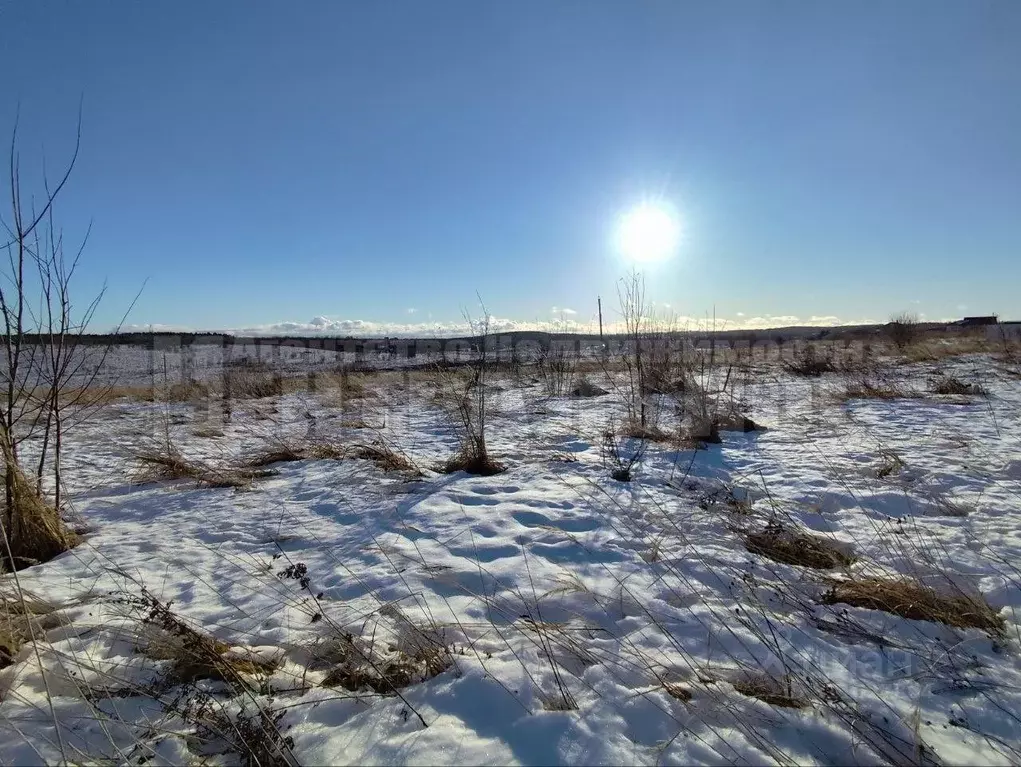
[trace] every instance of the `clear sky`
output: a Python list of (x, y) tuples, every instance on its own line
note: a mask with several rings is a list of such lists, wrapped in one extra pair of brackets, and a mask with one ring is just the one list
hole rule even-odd
[(72, 146), (79, 100), (83, 101), (82, 157), (57, 213), (70, 239), (94, 222), (80, 284), (83, 294), (107, 278), (111, 287), (100, 322), (112, 325), (145, 278), (150, 280), (129, 321), (201, 328), (240, 328), (312, 320), (380, 322), (380, 327), (456, 321), (480, 292), (493, 315), (518, 322), (591, 321), (598, 295), (615, 304), (615, 281), (632, 267), (615, 251), (613, 230), (622, 212), (653, 196), (677, 211), (684, 236), (673, 258), (645, 267), (649, 298), (687, 316), (715, 314), (736, 324), (760, 318), (879, 320), (906, 309), (932, 319), (991, 312), (1021, 317), (1021, 1), (645, 2), (616, 1), (410, 2), (0, 2), (0, 131), (9, 136), (19, 104), (23, 173), (63, 163)]

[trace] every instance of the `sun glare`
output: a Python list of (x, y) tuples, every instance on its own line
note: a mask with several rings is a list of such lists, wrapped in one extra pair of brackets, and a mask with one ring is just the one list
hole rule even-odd
[(649, 263), (662, 260), (673, 254), (677, 247), (680, 235), (680, 226), (674, 215), (664, 206), (651, 203), (643, 203), (625, 214), (620, 220), (616, 234), (618, 247), (621, 253), (630, 260), (641, 263)]

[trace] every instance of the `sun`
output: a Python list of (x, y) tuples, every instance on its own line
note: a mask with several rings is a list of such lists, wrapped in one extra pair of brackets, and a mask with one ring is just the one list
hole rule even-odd
[(662, 205), (653, 203), (643, 203), (624, 214), (619, 221), (616, 234), (617, 246), (621, 253), (630, 260), (640, 263), (650, 263), (663, 260), (672, 255), (678, 246), (680, 235), (679, 222), (669, 209)]

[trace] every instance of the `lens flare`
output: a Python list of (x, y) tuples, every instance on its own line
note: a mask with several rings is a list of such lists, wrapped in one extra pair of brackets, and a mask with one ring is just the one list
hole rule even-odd
[(634, 262), (649, 263), (660, 261), (669, 257), (676, 251), (680, 237), (680, 226), (674, 215), (664, 206), (652, 203), (643, 203), (622, 216), (619, 222), (616, 234), (617, 247), (623, 255)]

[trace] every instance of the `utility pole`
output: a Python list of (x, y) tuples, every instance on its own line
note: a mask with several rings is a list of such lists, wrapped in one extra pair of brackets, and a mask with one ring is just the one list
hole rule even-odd
[(599, 331), (600, 339), (601, 343), (604, 343), (603, 334), (602, 311), (601, 310), (601, 297), (597, 296), (598, 313), (599, 321)]

